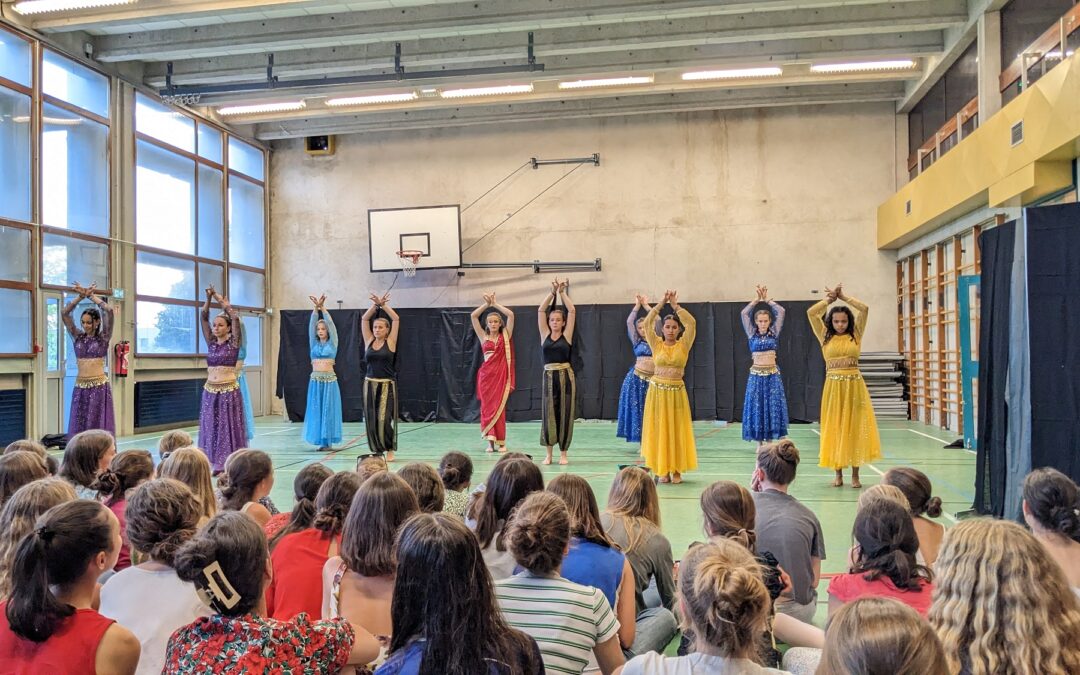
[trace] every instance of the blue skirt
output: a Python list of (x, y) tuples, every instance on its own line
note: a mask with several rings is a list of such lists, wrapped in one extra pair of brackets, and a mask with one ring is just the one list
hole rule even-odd
[(649, 382), (638, 375), (632, 367), (625, 378), (621, 388), (618, 412), (618, 419), (617, 436), (629, 442), (640, 443), (644, 417), (645, 401), (649, 388)]
[(758, 375), (752, 373), (749, 377), (745, 395), (742, 422), (742, 436), (745, 441), (763, 442), (777, 440), (787, 435), (788, 425), (788, 410), (781, 374), (777, 372), (769, 375)]
[(319, 447), (328, 447), (342, 441), (342, 403), (338, 381), (323, 381), (312, 378), (309, 383), (304, 423), (304, 441)]
[(249, 390), (243, 369), (241, 369), (237, 379), (238, 384), (243, 406), (243, 412), (245, 421), (246, 433), (247, 440), (253, 439), (255, 435), (255, 428), (252, 403), (251, 402)]

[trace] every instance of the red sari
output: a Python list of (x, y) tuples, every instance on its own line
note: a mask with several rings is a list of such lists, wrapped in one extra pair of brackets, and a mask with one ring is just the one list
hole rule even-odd
[(482, 435), (487, 441), (492, 441), (501, 446), (505, 446), (506, 432), (506, 406), (509, 395), (515, 388), (514, 356), (512, 340), (502, 330), (497, 341), (487, 339), (483, 340), (481, 346), (485, 361), (478, 370), (477, 379), (477, 395), (481, 404), (481, 417)]

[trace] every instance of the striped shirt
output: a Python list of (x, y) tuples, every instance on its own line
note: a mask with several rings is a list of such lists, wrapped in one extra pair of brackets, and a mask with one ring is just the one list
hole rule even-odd
[(595, 588), (577, 584), (559, 576), (537, 576), (527, 571), (496, 582), (496, 595), (503, 614), (509, 624), (534, 638), (539, 645), (544, 664), (548, 672), (578, 674), (582, 673), (588, 663), (594, 647), (609, 640), (617, 635), (619, 625), (603, 593)]

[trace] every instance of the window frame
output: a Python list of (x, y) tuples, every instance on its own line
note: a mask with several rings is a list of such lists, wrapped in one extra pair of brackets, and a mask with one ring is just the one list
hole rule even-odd
[(33, 255), (35, 234), (33, 226), (8, 219), (0, 218), (0, 226), (23, 230), (29, 232), (29, 237), (27, 245), (27, 253), (30, 257), (29, 272), (32, 281), (22, 282), (0, 279), (0, 289), (30, 292), (31, 301), (31, 344), (29, 352), (21, 353), (0, 353), (0, 358), (31, 358), (35, 356), (34, 348), (37, 343), (37, 328), (36, 324), (37, 312), (36, 301), (38, 296), (34, 280), (34, 272)]

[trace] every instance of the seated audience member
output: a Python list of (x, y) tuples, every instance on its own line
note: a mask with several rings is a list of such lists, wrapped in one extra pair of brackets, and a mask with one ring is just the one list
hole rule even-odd
[(219, 508), (223, 511), (238, 511), (251, 517), (260, 527), (264, 527), (273, 515), (260, 501), (269, 495), (274, 483), (274, 476), (272, 462), (268, 454), (260, 450), (242, 449), (231, 454), (226, 461), (225, 470), (219, 477), (218, 484), (220, 491)]
[(293, 509), (290, 513), (281, 513), (273, 516), (264, 528), (272, 551), (278, 540), (285, 534), (300, 531), (310, 527), (315, 514), (315, 500), (321, 485), (335, 473), (323, 463), (312, 463), (302, 468), (294, 478), (293, 487), (295, 502)]
[(115, 455), (108, 468), (99, 474), (92, 485), (105, 505), (115, 514), (120, 524), (122, 543), (119, 555), (114, 570), (121, 571), (131, 566), (132, 561), (126, 528), (127, 495), (134, 488), (152, 478), (154, 473), (153, 458), (147, 450), (128, 450)]
[(428, 464), (421, 462), (410, 462), (398, 470), (397, 474), (406, 481), (415, 492), (422, 512), (429, 513), (442, 512), (444, 505), (445, 490), (442, 480), (436, 470)]
[(158, 449), (159, 461), (164, 461), (174, 452), (179, 449), (193, 446), (194, 442), (191, 436), (186, 431), (178, 429), (174, 429), (165, 432), (158, 442)]
[(167, 641), (174, 631), (212, 612), (199, 597), (192, 585), (180, 579), (173, 568), (175, 552), (194, 535), (200, 514), (198, 503), (187, 486), (173, 479), (160, 478), (141, 485), (132, 492), (127, 507), (127, 529), (130, 546), (144, 557), (145, 562), (120, 571), (106, 582), (101, 591), (101, 614), (131, 629), (141, 644), (141, 653), (137, 673), (141, 675), (159, 675), (164, 665)]
[(37, 455), (41, 458), (47, 469), (48, 475), (54, 476), (58, 473), (59, 467), (59, 463), (55, 457), (50, 454), (42, 443), (28, 439), (21, 439), (12, 442), (4, 449), (3, 454), (21, 451), (28, 451)]
[(266, 616), (266, 591), (272, 575), (265, 534), (253, 519), (234, 511), (226, 511), (219, 514), (175, 553), (174, 562), (176, 573), (182, 579), (192, 583), (214, 612), (174, 632), (167, 644), (163, 675), (275, 673), (336, 673), (346, 665), (367, 663), (378, 654), (379, 644), (370, 634), (343, 619), (313, 620), (303, 613), (283, 622)]
[(942, 643), (950, 672), (974, 675), (1080, 673), (1080, 606), (1063, 573), (1031, 534), (1014, 522), (977, 518), (962, 521), (947, 531), (937, 560), (934, 598), (929, 620)]
[(363, 482), (372, 476), (378, 473), (389, 470), (386, 460), (382, 455), (368, 455), (358, 459), (356, 467), (356, 471)]
[(322, 604), (322, 591), (321, 572), (329, 558), (338, 555), (346, 516), (360, 485), (359, 475), (351, 471), (343, 471), (332, 476), (320, 487), (315, 500), (315, 513), (310, 527), (296, 532), (287, 533), (278, 540), (271, 553), (273, 573), (267, 592), (267, 616), (281, 620), (287, 620), (304, 611), (311, 617), (321, 616)]
[(828, 585), (830, 615), (846, 603), (861, 597), (872, 596), (892, 597), (910, 606), (925, 617), (930, 607), (932, 588), (930, 570), (916, 562), (915, 556), (918, 549), (918, 540), (908, 511), (892, 501), (877, 500), (869, 503), (856, 515), (853, 531), (857, 549), (854, 555), (854, 564), (848, 573), (834, 576)]
[[(649, 473), (639, 467), (625, 467), (617, 473), (609, 492), (606, 509), (601, 515), (601, 522), (607, 534), (624, 553), (632, 568), (635, 584), (636, 634), (662, 633), (655, 625), (670, 626), (669, 614), (674, 608), (675, 583), (673, 554), (670, 542), (660, 529), (660, 512), (656, 488)], [(655, 591), (649, 588), (655, 582)]]
[(618, 639), (619, 625), (603, 592), (599, 589), (574, 583), (561, 576), (559, 570), (570, 541), (570, 518), (565, 503), (557, 496), (548, 492), (536, 492), (526, 497), (512, 514), (504, 534), (506, 542), (517, 563), (525, 571), (495, 583), (496, 596), (504, 616), (509, 624), (533, 637), (539, 645), (546, 669), (553, 672), (582, 673), (589, 662), (590, 656), (594, 656), (601, 672), (608, 675), (625, 662)]
[(198, 527), (205, 525), (217, 512), (217, 501), (214, 491), (212, 479), (212, 467), (206, 455), (196, 448), (182, 448), (175, 451), (158, 466), (158, 477), (178, 480), (189, 487), (198, 503), (200, 515)]
[(692, 548), (680, 563), (679, 601), (684, 631), (695, 636), (690, 654), (678, 657), (668, 657), (651, 651), (631, 659), (621, 670), (622, 675), (660, 675), (664, 674), (723, 675), (731, 674), (748, 675), (778, 674), (783, 671), (761, 666), (759, 659), (760, 636), (767, 631), (771, 602), (757, 562), (747, 549), (735, 540), (721, 539)]
[(513, 554), (509, 550), (504, 540), (506, 522), (514, 509), (529, 493), (544, 490), (543, 478), (539, 469), (531, 460), (515, 459), (498, 460), (490, 473), (484, 492), (472, 505), (466, 523), (475, 533), (479, 541), (485, 562), (494, 580), (506, 578), (512, 575), (516, 565)]
[(821, 562), (826, 556), (824, 539), (820, 522), (812, 511), (789, 494), (789, 488), (795, 477), (800, 458), (799, 450), (790, 439), (762, 446), (757, 453), (757, 463), (752, 482), (756, 516), (754, 526), (758, 549), (772, 554), (790, 578), (791, 588), (790, 597), (782, 597), (776, 603), (776, 612), (788, 615), (806, 623), (811, 623), (817, 609), (817, 586), (820, 579)]
[(135, 672), (140, 656), (140, 642), (128, 629), (101, 615), (93, 607), (98, 578), (115, 564), (121, 543), (119, 524), (114, 514), (98, 501), (76, 500), (53, 507), (38, 519), (32, 530), (23, 536), (14, 554), (11, 572), (11, 594), (0, 606), (4, 618), (0, 620), (0, 673), (51, 673), (68, 675), (100, 673), (130, 674)]
[(1053, 468), (1041, 468), (1033, 471), (1026, 477), (1023, 488), (1023, 515), (1032, 533), (1053, 560), (1061, 567), (1072, 590), (1080, 596), (1080, 491), (1077, 486), (1068, 476)]
[(846, 604), (830, 619), (824, 648), (816, 671), (817, 675), (950, 675), (942, 646), (930, 625), (911, 608), (891, 598), (866, 597)]
[(673, 613), (667, 626), (656, 621), (654, 634), (637, 637), (635, 624), (636, 610), (634, 598), (635, 587), (633, 573), (628, 560), (605, 532), (600, 522), (599, 511), (595, 496), (588, 482), (582, 477), (572, 474), (561, 474), (549, 483), (547, 491), (560, 497), (567, 506), (571, 521), (571, 537), (570, 548), (563, 561), (560, 573), (564, 578), (579, 584), (600, 589), (613, 609), (620, 624), (619, 633), (620, 643), (627, 658), (639, 652), (662, 650), (674, 636), (678, 628)]
[(33, 481), (45, 478), (49, 475), (46, 466), (41, 457), (32, 452), (26, 451), (18, 451), (14, 452), (7, 452), (0, 456), (0, 508), (20, 488)]
[(33, 530), (39, 517), (54, 506), (76, 499), (74, 489), (69, 482), (59, 478), (45, 478), (30, 483), (17, 490), (0, 511), (0, 599), (8, 597), (11, 592), (11, 572), (16, 548), (24, 536)]
[(101, 430), (88, 430), (76, 434), (67, 442), (58, 475), (71, 483), (79, 499), (97, 499), (97, 491), (91, 487), (98, 474), (107, 469), (116, 452), (115, 440), (109, 432)]
[(421, 511), (414, 491), (400, 476), (383, 471), (361, 484), (348, 512), (339, 556), (328, 559), (322, 571), (322, 616), (326, 618), (343, 616), (356, 625), (360, 625), (377, 637), (385, 650), (361, 672), (369, 672), (384, 661), (392, 629), (392, 603), (396, 563), (393, 550), (398, 531), (405, 521)]
[(443, 513), (415, 515), (402, 525), (395, 547), (396, 567), (392, 606), (392, 639), (388, 658), (374, 675), (437, 675), (455, 673), (474, 675), (537, 675), (546, 672), (537, 644), (531, 637), (507, 624), (496, 602), (491, 578), (475, 536), (458, 518)]
[(445, 454), (440, 461), (438, 472), (443, 483), (445, 494), (443, 511), (464, 518), (469, 497), (468, 492), (472, 478), (473, 466), (471, 459), (466, 454), (454, 451)]
[(932, 486), (928, 477), (921, 471), (908, 467), (899, 467), (888, 470), (882, 478), (882, 484), (898, 487), (905, 496), (909, 504), (914, 527), (919, 541), (918, 562), (929, 567), (934, 565), (945, 530), (944, 526), (928, 519), (940, 517), (943, 512), (941, 498), (932, 495)]

